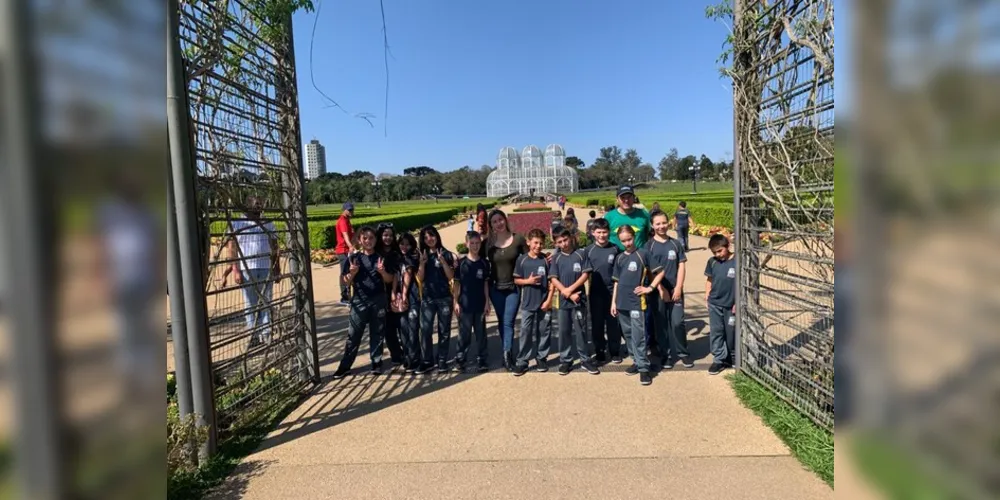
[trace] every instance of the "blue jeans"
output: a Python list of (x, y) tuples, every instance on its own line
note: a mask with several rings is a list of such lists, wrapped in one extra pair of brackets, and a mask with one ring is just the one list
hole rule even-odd
[(270, 341), (270, 304), (272, 296), (274, 282), (270, 277), (270, 269), (241, 269), (243, 282), (242, 291), (245, 300), (247, 311), (246, 321), (247, 327), (252, 333), (252, 339), (259, 339), (266, 342)]
[(519, 292), (516, 288), (509, 290), (499, 290), (494, 286), (490, 288), (490, 299), (498, 319), (498, 332), (501, 337), (503, 353), (512, 352), (513, 347), (514, 329), (514, 325), (518, 310), (520, 297)]

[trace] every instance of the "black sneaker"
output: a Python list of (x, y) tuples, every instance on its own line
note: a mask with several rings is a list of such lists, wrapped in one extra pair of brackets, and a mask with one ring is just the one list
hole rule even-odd
[(371, 365), (370, 372), (373, 375), (381, 375), (382, 373), (383, 364), (380, 362)]
[(598, 351), (595, 356), (594, 359), (597, 363), (606, 363), (608, 360), (608, 356), (606, 352), (602, 351)]
[(351, 300), (342, 298), (338, 303), (341, 305), (349, 306), (350, 305), (350, 301)]
[(711, 375), (716, 375), (724, 371), (727, 367), (724, 363), (714, 362), (709, 368), (708, 373)]
[(416, 363), (407, 363), (405, 366), (405, 370), (404, 370), (406, 374), (415, 374), (417, 370)]
[(559, 367), (558, 371), (560, 375), (568, 375), (570, 372), (572, 368), (572, 364), (570, 363), (561, 363)]
[(639, 372), (638, 366), (634, 364), (625, 370), (626, 375), (632, 376), (638, 374)]
[(590, 374), (595, 375), (600, 374), (600, 370), (594, 364), (589, 361), (582, 361), (580, 366)]
[(481, 373), (485, 373), (489, 371), (489, 365), (487, 361), (485, 360), (478, 360), (477, 372)]
[(397, 359), (391, 359), (390, 364), (391, 368), (395, 368), (401, 365), (403, 365), (404, 361)]
[(616, 356), (612, 356), (611, 361), (614, 364), (621, 364), (623, 361), (623, 357), (619, 355), (614, 355)]
[(534, 366), (534, 370), (538, 372), (547, 372), (548, 370), (548, 364), (547, 360), (537, 360), (535, 365)]
[(665, 370), (670, 370), (674, 368), (674, 364), (675, 362), (669, 358), (665, 358), (665, 359), (662, 364), (661, 368)]
[(528, 367), (525, 365), (515, 365), (513, 369), (512, 370), (513, 375), (517, 377), (519, 377), (523, 375), (528, 372)]
[(437, 369), (439, 373), (446, 373), (451, 370), (449, 370), (449, 366), (447, 362), (446, 361), (442, 361), (437, 364)]
[(422, 363), (416, 368), (415, 372), (416, 374), (421, 375), (428, 373), (433, 369), (433, 365), (428, 363)]
[(640, 375), (640, 382), (642, 386), (650, 385), (652, 381), (652, 377), (650, 373), (648, 372), (642, 372)]
[(334, 373), (332, 377), (334, 380), (338, 380), (343, 378), (350, 374), (351, 370), (349, 369), (342, 368), (338, 368), (338, 370)]
[(693, 368), (694, 364), (690, 357), (684, 357), (680, 359), (682, 364), (685, 368)]

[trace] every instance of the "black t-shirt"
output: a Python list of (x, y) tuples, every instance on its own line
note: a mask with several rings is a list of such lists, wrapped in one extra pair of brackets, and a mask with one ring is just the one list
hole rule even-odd
[[(554, 279), (559, 281), (564, 287), (568, 287), (574, 283), (585, 273), (589, 273), (591, 270), (587, 263), (583, 252), (578, 250), (568, 254), (558, 251), (553, 257), (549, 269), (549, 279)], [(578, 287), (574, 293), (580, 293), (580, 303), (576, 303), (559, 295), (554, 300), (554, 307), (557, 309), (571, 309), (579, 307), (582, 302), (586, 299), (586, 292), (585, 287)]]
[(591, 294), (595, 293), (595, 289), (606, 289), (611, 292), (613, 285), (613, 274), (615, 259), (620, 252), (616, 246), (608, 242), (607, 246), (602, 247), (594, 243), (588, 246), (584, 250), (585, 256), (592, 271), (590, 277)]
[(713, 257), (709, 259), (706, 266), (705, 275), (711, 279), (712, 283), (709, 298), (709, 304), (730, 309), (735, 303), (736, 262), (735, 258), (731, 256), (727, 261), (720, 261)]
[(527, 244), (523, 236), (514, 233), (512, 242), (509, 246), (502, 248), (491, 245), (487, 247), (487, 259), (490, 264), (490, 279), (498, 289), (503, 289), (514, 290), (515, 286), (513, 282), (515, 265), (519, 256), (528, 254)]
[(355, 263), (361, 267), (355, 276), (352, 283), (352, 301), (357, 302), (370, 302), (375, 301), (384, 302), (386, 299), (386, 288), (383, 280), (377, 269), (377, 263), (381, 257), (375, 253), (368, 255), (362, 252), (356, 252), (349, 257), (353, 265)]
[(454, 257), (452, 253), (444, 249), (439, 260), (437, 253), (432, 251), (428, 253), (428, 257), (425, 266), (423, 282), (423, 298), (428, 299), (442, 299), (451, 297), (450, 281), (447, 276), (442, 266), (454, 266)]
[(650, 265), (653, 276), (662, 270), (665, 276), (661, 282), (668, 292), (672, 294), (677, 283), (679, 268), (679, 263), (688, 261), (681, 244), (675, 238), (669, 238), (663, 242), (658, 241), (654, 238), (647, 242), (646, 249), (649, 252), (651, 261)]
[(516, 267), (514, 271), (514, 276), (521, 279), (528, 278), (533, 274), (540, 278), (538, 285), (527, 285), (521, 286), (520, 293), (520, 309), (527, 311), (536, 311), (540, 309), (547, 296), (549, 283), (547, 273), (547, 264), (544, 257), (533, 258), (526, 254), (518, 259)]
[(420, 299), (420, 289), (415, 275), (419, 266), (419, 255), (415, 251), (410, 254), (401, 256), (398, 277), (400, 289), (404, 286), (404, 274), (412, 273), (410, 285), (407, 291), (407, 300), (411, 307), (416, 305)]
[(484, 312), (487, 298), (483, 285), (489, 280), (489, 263), (481, 258), (475, 261), (468, 258), (462, 258), (459, 262), (456, 278), (460, 285), (458, 301), (463, 313), (474, 313), (478, 314)]
[(680, 208), (675, 211), (674, 217), (675, 216), (677, 222), (677, 226), (681, 228), (688, 227), (689, 225), (690, 212), (685, 208)]
[[(398, 254), (394, 252), (389, 252), (388, 254), (382, 255), (386, 272), (394, 275), (398, 273), (400, 263)], [(387, 294), (391, 294), (393, 285), (392, 283), (386, 283), (385, 286)]]
[(637, 296), (633, 290), (638, 286), (647, 284), (649, 280), (649, 267), (650, 257), (648, 252), (644, 249), (640, 248), (631, 253), (620, 253), (616, 259), (613, 278), (618, 283), (618, 288), (615, 306), (618, 310), (637, 311), (644, 311), (646, 307), (645, 296)]

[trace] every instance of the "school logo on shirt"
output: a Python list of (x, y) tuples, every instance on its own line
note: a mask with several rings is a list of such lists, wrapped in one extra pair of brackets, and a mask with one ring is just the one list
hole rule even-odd
[(677, 259), (677, 255), (676, 251), (672, 250), (671, 249), (668, 253), (668, 259), (671, 260), (675, 260)]
[(614, 261), (615, 255), (609, 255), (608, 258), (608, 263), (613, 263)]
[(483, 277), (483, 271), (482, 269), (478, 269), (476, 273), (476, 278), (478, 279), (482, 279)]
[(633, 272), (637, 271), (638, 267), (636, 262), (629, 262), (628, 268), (628, 271)]
[(434, 263), (435, 265), (435, 267), (439, 268), (441, 267), (441, 263), (440, 259), (435, 259)]
[(538, 266), (536, 273), (541, 276), (544, 276), (546, 273), (545, 267), (543, 266)]
[(730, 268), (727, 272), (727, 277), (730, 278), (735, 278), (736, 275), (735, 268)]
[(580, 263), (574, 263), (573, 266), (573, 271), (576, 272), (580, 272), (582, 269)]

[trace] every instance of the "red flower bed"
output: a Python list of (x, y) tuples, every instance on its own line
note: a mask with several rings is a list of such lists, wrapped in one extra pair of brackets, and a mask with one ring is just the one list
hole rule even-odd
[(538, 212), (525, 212), (508, 214), (508, 220), (510, 229), (514, 232), (525, 235), (532, 229), (541, 229), (545, 234), (549, 233), (554, 212), (552, 211), (540, 211)]
[(531, 211), (536, 210), (543, 211), (548, 209), (547, 205), (543, 203), (527, 203), (517, 206), (514, 210), (514, 212)]

